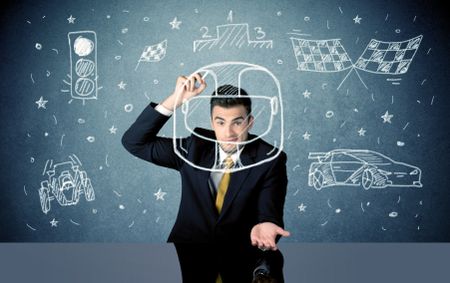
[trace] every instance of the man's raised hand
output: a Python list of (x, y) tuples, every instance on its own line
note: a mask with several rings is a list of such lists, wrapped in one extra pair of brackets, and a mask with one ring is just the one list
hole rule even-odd
[[(199, 73), (194, 73), (188, 77), (184, 76), (179, 76), (177, 79), (175, 89), (173, 93), (162, 102), (162, 104), (165, 108), (169, 110), (174, 111), (185, 101), (201, 93), (206, 87), (206, 83)], [(195, 84), (198, 83), (198, 86)]]

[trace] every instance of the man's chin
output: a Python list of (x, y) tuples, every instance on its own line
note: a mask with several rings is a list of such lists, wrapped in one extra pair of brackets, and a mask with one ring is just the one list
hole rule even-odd
[(220, 145), (222, 149), (223, 150), (227, 153), (231, 153), (230, 154), (235, 152), (237, 148), (237, 146), (233, 144), (234, 145), (226, 144), (222, 144)]

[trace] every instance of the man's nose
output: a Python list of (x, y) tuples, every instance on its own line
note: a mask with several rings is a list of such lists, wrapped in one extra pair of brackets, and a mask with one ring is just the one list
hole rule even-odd
[(227, 137), (233, 137), (235, 133), (234, 132), (232, 125), (228, 125), (225, 130), (225, 133)]

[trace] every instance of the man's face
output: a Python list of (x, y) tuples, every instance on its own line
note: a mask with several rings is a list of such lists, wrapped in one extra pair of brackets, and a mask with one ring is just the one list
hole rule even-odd
[(212, 110), (211, 117), (212, 130), (213, 128), (217, 140), (220, 144), (221, 148), (226, 152), (234, 152), (237, 147), (236, 143), (246, 141), (248, 137), (248, 132), (251, 128), (253, 124), (253, 116), (248, 116), (246, 109), (243, 105), (239, 105), (227, 108), (215, 105)]

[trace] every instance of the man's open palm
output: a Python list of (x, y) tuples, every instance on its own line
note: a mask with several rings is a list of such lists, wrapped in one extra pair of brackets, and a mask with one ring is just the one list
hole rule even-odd
[(252, 245), (256, 246), (262, 250), (277, 250), (276, 239), (278, 235), (286, 237), (290, 236), (290, 232), (287, 231), (273, 223), (269, 222), (264, 222), (254, 226), (251, 231), (250, 238), (251, 236), (251, 241)]

